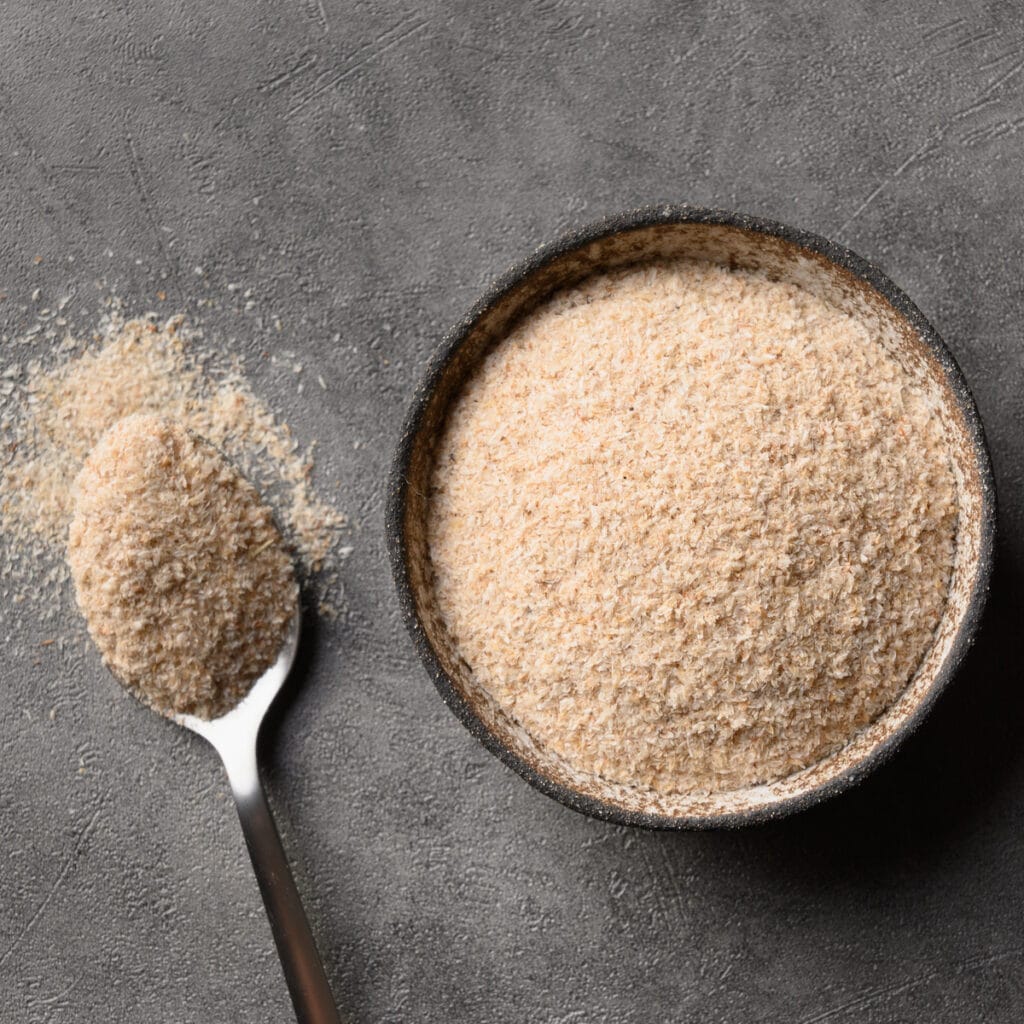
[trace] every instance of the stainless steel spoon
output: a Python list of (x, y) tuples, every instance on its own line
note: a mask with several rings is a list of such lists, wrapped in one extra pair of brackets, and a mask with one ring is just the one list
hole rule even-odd
[(338, 1024), (339, 1016), (262, 787), (257, 764), (257, 739), (264, 717), (288, 676), (297, 651), (300, 629), (300, 616), (297, 612), (277, 660), (253, 685), (246, 697), (231, 711), (217, 719), (205, 720), (182, 714), (172, 716), (176, 722), (205, 738), (218, 751), (226, 770), (256, 877), (260, 888), (298, 1021), (302, 1024)]

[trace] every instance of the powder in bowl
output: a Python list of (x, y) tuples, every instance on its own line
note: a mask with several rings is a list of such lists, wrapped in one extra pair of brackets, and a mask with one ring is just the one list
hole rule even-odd
[(435, 455), (426, 526), (433, 594), (451, 644), (481, 689), (542, 748), (582, 775), (665, 795), (721, 793), (784, 779), (841, 749), (896, 701), (929, 651), (946, 605), (955, 552), (958, 509), (956, 481), (941, 421), (931, 398), (866, 323), (811, 291), (761, 272), (683, 259), (650, 262), (592, 277), (557, 294), (525, 318), (490, 354), (454, 401)]
[(104, 660), (116, 677), (146, 703), (164, 714), (187, 713), (211, 719), (226, 713), (244, 696), (253, 682), (275, 661), (297, 607), (298, 594), (292, 563), (271, 513), (252, 486), (212, 445), (174, 422), (151, 415), (133, 415), (118, 422), (100, 440), (83, 465), (74, 485), (74, 514), (68, 536), (68, 559), (79, 605)]

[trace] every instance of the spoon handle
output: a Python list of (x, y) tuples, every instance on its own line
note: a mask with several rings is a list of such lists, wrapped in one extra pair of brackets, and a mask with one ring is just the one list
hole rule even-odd
[(302, 1024), (339, 1024), (338, 1014), (314, 940), (262, 787), (253, 748), (250, 756), (224, 758), (240, 821), (272, 930), (298, 1022)]

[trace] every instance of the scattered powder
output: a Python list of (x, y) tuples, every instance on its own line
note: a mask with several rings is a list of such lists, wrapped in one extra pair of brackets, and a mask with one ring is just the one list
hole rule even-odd
[[(72, 512), (72, 484), (89, 452), (109, 428), (126, 416), (144, 412), (165, 417), (205, 438), (227, 456), (258, 489), (272, 509), (297, 560), (300, 575), (324, 614), (333, 614), (339, 594), (339, 542), (345, 517), (316, 495), (311, 484), (312, 450), (302, 451), (290, 431), (253, 392), (237, 365), (205, 343), (200, 332), (188, 329), (180, 315), (160, 324), (147, 319), (125, 320), (115, 313), (104, 320), (95, 336), (83, 341), (66, 333), (62, 339), (48, 326), (48, 351), (43, 359), (13, 363), (0, 371), (0, 426), (5, 464), (0, 471), (0, 528), (3, 534), (0, 571), (6, 597), (13, 603), (38, 603), (43, 621), (56, 616), (68, 574), (63, 553)], [(27, 346), (38, 342), (42, 331), (39, 324), (20, 339)]]
[(581, 772), (665, 794), (719, 792), (780, 779), (838, 750), (899, 697), (929, 647), (945, 606), (953, 562), (957, 511), (954, 477), (941, 426), (926, 396), (862, 323), (805, 290), (752, 271), (733, 271), (705, 262), (648, 263), (590, 279), (557, 295), (523, 322), (488, 357), (454, 404), (434, 465), (428, 534), (438, 605), (452, 640), (478, 682), (533, 738)]
[(156, 710), (166, 714), (187, 713), (213, 719), (229, 711), (276, 659), (297, 607), (297, 589), (290, 558), (272, 515), (254, 488), (215, 448), (179, 425), (152, 415), (136, 415), (117, 421), (88, 456), (73, 486), (74, 514), (68, 536), (68, 559), (80, 608), (106, 664), (120, 681)]

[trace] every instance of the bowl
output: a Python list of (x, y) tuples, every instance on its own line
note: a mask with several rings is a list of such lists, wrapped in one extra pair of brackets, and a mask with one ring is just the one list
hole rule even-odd
[[(448, 333), (419, 385), (406, 418), (392, 468), (386, 526), (393, 571), (402, 612), (417, 651), (446, 704), (482, 744), (541, 791), (580, 812), (621, 824), (651, 828), (734, 827), (777, 818), (813, 805), (850, 787), (886, 760), (917, 727), (961, 665), (977, 629), (989, 588), (997, 507), (990, 460), (977, 410), (961, 371), (939, 336), (910, 299), (875, 267), (848, 250), (824, 238), (774, 222), (730, 212), (681, 205), (644, 208), (576, 230), (537, 251), (508, 271)], [(838, 752), (780, 781), (709, 795), (658, 796), (581, 773), (541, 746), (476, 683), (448, 635), (434, 598), (425, 524), (435, 447), (449, 407), (474, 368), (519, 319), (559, 289), (573, 285), (588, 275), (652, 258), (689, 257), (747, 269), (759, 269), (818, 293), (844, 310), (871, 321), (900, 362), (922, 382), (942, 418), (957, 483), (958, 513), (955, 562), (946, 606), (932, 645), (900, 697)]]

